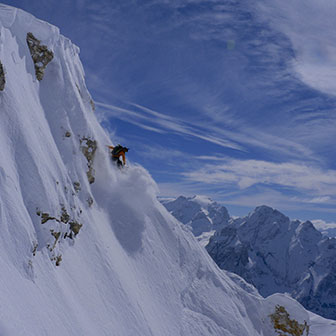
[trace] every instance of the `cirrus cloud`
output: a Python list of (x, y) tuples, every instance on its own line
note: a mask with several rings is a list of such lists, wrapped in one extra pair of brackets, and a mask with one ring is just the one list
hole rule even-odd
[(207, 164), (200, 169), (182, 173), (189, 180), (211, 184), (235, 185), (241, 189), (245, 189), (257, 184), (272, 185), (276, 185), (288, 188), (292, 188), (298, 191), (308, 191), (314, 194), (316, 202), (321, 202), (322, 198), (324, 202), (330, 201), (336, 192), (336, 170), (323, 170), (320, 168), (306, 165), (302, 163), (288, 162), (278, 163), (259, 160), (245, 160), (227, 159), (223, 158), (223, 161), (218, 164)]

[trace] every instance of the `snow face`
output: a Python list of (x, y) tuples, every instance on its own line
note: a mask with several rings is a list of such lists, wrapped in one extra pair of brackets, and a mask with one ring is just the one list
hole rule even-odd
[[(54, 27), (12, 7), (0, 5), (0, 60), (6, 72), (6, 86), (0, 94), (0, 150), (2, 158), (0, 164), (0, 259), (1, 279), (0, 332), (1, 336), (16, 335), (80, 335), (161, 336), (180, 335), (275, 336), (269, 317), (279, 302), (301, 323), (306, 321), (314, 327), (319, 325), (331, 335), (336, 334), (336, 328), (321, 320), (316, 323), (298, 303), (283, 295), (264, 299), (242, 279), (230, 273), (220, 271), (189, 231), (169, 214), (156, 198), (156, 184), (142, 167), (133, 165), (122, 171), (115, 168), (109, 159), (106, 147), (111, 142), (98, 123), (92, 109), (91, 98), (85, 87), (84, 74), (78, 55), (79, 50)], [(42, 79), (37, 79), (34, 64), (26, 40), (29, 32), (53, 53), (53, 58), (45, 67)]]
[(302, 223), (298, 221), (292, 221), (278, 211), (266, 206), (256, 208), (249, 216), (242, 219), (238, 219), (213, 236), (206, 248), (220, 268), (234, 272), (255, 286), (264, 297), (279, 292), (288, 292), (308, 309), (329, 318), (336, 319), (335, 294), (336, 279), (334, 275), (336, 267), (336, 240), (324, 237), (309, 221)]

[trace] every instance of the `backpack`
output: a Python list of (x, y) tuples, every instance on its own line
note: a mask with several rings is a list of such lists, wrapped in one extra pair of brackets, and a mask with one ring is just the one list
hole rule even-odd
[(116, 146), (113, 148), (111, 155), (112, 153), (112, 156), (118, 156), (123, 149), (123, 148), (120, 144)]

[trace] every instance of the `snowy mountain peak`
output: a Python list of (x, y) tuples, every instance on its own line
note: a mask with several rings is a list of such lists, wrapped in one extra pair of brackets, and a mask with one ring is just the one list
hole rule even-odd
[(251, 214), (256, 213), (270, 213), (276, 210), (271, 207), (266, 205), (259, 205), (261, 206), (257, 206), (251, 213)]
[(191, 202), (192, 201), (193, 201), (199, 204), (200, 206), (205, 207), (209, 206), (211, 204), (217, 203), (213, 201), (209, 197), (201, 195), (194, 195), (193, 197), (189, 198)]
[(267, 206), (259, 206), (246, 217), (236, 219), (232, 221), (232, 225), (238, 228), (241, 233), (241, 237), (242, 241), (246, 241), (253, 245), (259, 242), (261, 243), (277, 236), (281, 239), (280, 237), (288, 231), (290, 226), (290, 222), (289, 218), (284, 215), (279, 211)]
[(174, 200), (162, 201), (162, 203), (166, 208), (175, 217), (184, 224), (188, 225), (192, 230), (195, 236), (199, 236), (206, 232), (210, 232), (214, 230), (218, 230), (226, 225), (230, 218), (227, 209), (223, 206), (206, 197), (197, 195), (198, 196), (188, 197), (180, 196)]
[(301, 237), (311, 241), (317, 241), (321, 240), (323, 236), (322, 233), (315, 228), (312, 222), (308, 221), (301, 223), (300, 224), (296, 230), (296, 235), (301, 238)]
[(329, 318), (336, 319), (336, 311), (331, 302), (336, 299), (335, 295), (330, 293), (327, 286), (335, 286), (336, 282), (332, 274), (336, 266), (336, 246), (334, 241), (323, 236), (310, 221), (303, 222), (291, 220), (280, 212), (267, 206), (262, 206), (257, 208), (246, 217), (242, 219), (237, 219), (231, 224), (212, 237), (206, 247), (209, 253), (220, 267), (240, 275), (246, 280), (256, 286), (262, 295), (266, 296), (278, 292), (287, 292), (291, 294), (308, 308)]
[(256, 207), (248, 216), (248, 219), (253, 222), (256, 222), (261, 225), (272, 223), (272, 221), (276, 222), (283, 223), (289, 222), (289, 218), (277, 210), (272, 208), (272, 207), (267, 206), (264, 205)]

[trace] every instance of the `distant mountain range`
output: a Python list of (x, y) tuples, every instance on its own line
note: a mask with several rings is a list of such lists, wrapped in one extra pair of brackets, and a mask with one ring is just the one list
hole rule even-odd
[(188, 226), (197, 238), (204, 246), (208, 244), (210, 238), (215, 232), (220, 230), (229, 224), (230, 216), (227, 209), (223, 206), (206, 197), (200, 196), (188, 197), (181, 196), (176, 199), (162, 200), (160, 201), (174, 217), (184, 224)]
[[(331, 319), (336, 319), (336, 239), (327, 237), (317, 230), (310, 221), (302, 222), (296, 220), (292, 221), (282, 213), (267, 206), (258, 207), (246, 217), (234, 219), (230, 217), (226, 208), (217, 203), (199, 196), (188, 198), (181, 196), (175, 200), (163, 201), (164, 206), (179, 220), (190, 227), (196, 236), (201, 237), (206, 236), (204, 229), (214, 232), (205, 248), (220, 268), (236, 273), (255, 286), (264, 297), (268, 296), (274, 293), (288, 293), (308, 309), (318, 314)], [(224, 214), (221, 221), (219, 213)], [(211, 213), (209, 209), (218, 209)], [(216, 221), (212, 220), (215, 212)]]

